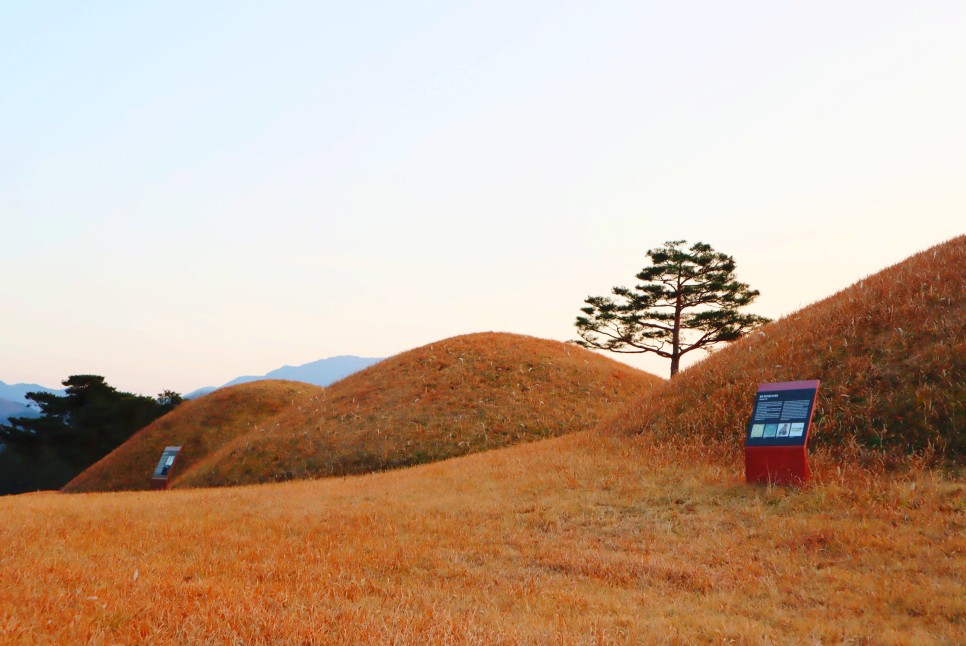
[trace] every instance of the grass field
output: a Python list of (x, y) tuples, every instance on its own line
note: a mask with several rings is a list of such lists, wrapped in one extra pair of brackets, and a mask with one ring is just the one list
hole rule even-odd
[[(42, 493), (0, 498), (0, 643), (533, 644), (711, 643), (966, 644), (966, 481), (963, 477), (963, 396), (966, 379), (966, 237), (960, 237), (892, 267), (734, 344), (661, 385), (632, 381), (641, 391), (632, 403), (592, 429), (384, 473), (230, 488), (73, 495)], [(521, 440), (517, 427), (546, 391), (562, 395), (554, 429), (562, 433), (614, 406), (608, 399), (591, 409), (586, 387), (565, 359), (583, 361), (560, 343), (556, 362), (494, 359), (502, 350), (473, 354), (477, 369), (465, 370), (469, 349), (480, 346), (519, 347), (502, 335), (474, 335), (417, 349), (378, 375), (348, 381), (341, 394), (314, 395), (271, 418), (284, 433), (266, 436), (259, 455), (302, 455), (284, 448), (320, 446), (299, 441), (337, 419), (350, 447), (378, 445), (379, 429), (404, 430), (394, 438), (432, 444), (482, 410), (495, 448)], [(741, 438), (757, 382), (817, 377), (823, 380), (810, 459), (814, 481), (802, 488), (750, 486), (743, 482)], [(627, 377), (609, 369), (594, 372), (600, 392), (628, 398)], [(230, 440), (211, 456), (236, 456)], [(469, 424), (466, 437), (480, 439), (480, 430)]]
[(737, 454), (726, 462), (678, 447), (651, 448), (625, 437), (580, 434), (405, 470), (357, 477), (229, 489), (62, 496), (48, 492), (0, 499), (0, 634), (4, 643), (635, 643), (668, 642), (950, 644), (966, 641), (966, 488), (960, 479), (914, 466), (892, 475), (840, 464), (827, 453), (812, 457), (816, 483), (803, 490), (745, 486)]

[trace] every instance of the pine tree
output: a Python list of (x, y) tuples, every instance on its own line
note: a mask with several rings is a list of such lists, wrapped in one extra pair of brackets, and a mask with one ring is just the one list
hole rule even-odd
[(576, 341), (580, 346), (620, 353), (653, 353), (671, 360), (671, 378), (678, 373), (681, 357), (694, 350), (707, 349), (716, 344), (735, 340), (770, 320), (760, 316), (740, 313), (738, 309), (753, 302), (760, 293), (735, 278), (736, 263), (732, 257), (716, 251), (709, 245), (699, 242), (687, 248), (685, 241), (673, 241), (646, 252), (652, 263), (635, 276), (641, 282), (632, 289), (618, 286), (612, 289), (613, 296), (590, 296), (575, 323), (581, 339)]

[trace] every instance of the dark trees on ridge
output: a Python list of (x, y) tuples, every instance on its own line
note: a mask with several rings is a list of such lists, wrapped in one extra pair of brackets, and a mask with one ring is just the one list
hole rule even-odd
[(709, 245), (699, 242), (686, 249), (686, 241), (673, 241), (646, 252), (652, 263), (635, 276), (641, 283), (632, 288), (614, 287), (611, 296), (588, 296), (575, 324), (581, 339), (575, 342), (584, 347), (623, 353), (653, 353), (671, 360), (671, 378), (678, 373), (681, 357), (689, 352), (736, 339), (770, 320), (761, 316), (740, 313), (738, 309), (752, 303), (760, 293), (735, 279), (735, 262), (732, 257), (716, 251)]
[(165, 390), (157, 399), (119, 391), (107, 384), (103, 377), (92, 375), (75, 375), (62, 382), (66, 389), (66, 396), (42, 392), (28, 393), (26, 397), (40, 408), (41, 416), (36, 418), (14, 417), (5, 425), (0, 425), (0, 494), (61, 487), (79, 473), (121, 444), (137, 431), (177, 406), (182, 400), (180, 394)]

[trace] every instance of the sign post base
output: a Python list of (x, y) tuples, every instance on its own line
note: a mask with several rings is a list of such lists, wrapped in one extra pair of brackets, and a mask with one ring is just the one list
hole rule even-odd
[(750, 483), (789, 485), (800, 485), (809, 481), (810, 475), (805, 446), (745, 446), (746, 481)]

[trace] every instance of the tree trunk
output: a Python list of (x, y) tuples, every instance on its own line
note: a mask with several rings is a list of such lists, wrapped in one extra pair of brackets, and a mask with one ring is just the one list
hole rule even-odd
[(678, 372), (679, 368), (680, 352), (680, 338), (681, 318), (683, 306), (682, 285), (679, 278), (677, 290), (672, 337), (671, 377), (673, 378)]

